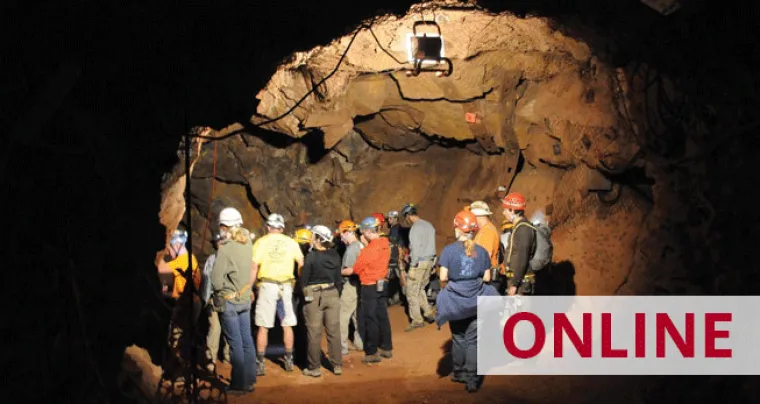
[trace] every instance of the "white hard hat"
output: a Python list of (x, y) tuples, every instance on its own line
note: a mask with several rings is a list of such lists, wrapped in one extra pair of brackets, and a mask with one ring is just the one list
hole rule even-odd
[(330, 229), (325, 226), (321, 225), (316, 225), (318, 226), (315, 226), (311, 229), (313, 233), (317, 235), (323, 240), (328, 242), (332, 241), (333, 237), (333, 233)]
[(473, 202), (470, 206), (470, 211), (476, 216), (485, 216), (492, 215), (492, 212), (490, 210), (489, 206), (483, 201), (475, 201), (477, 202)]
[(284, 219), (281, 215), (276, 213), (273, 213), (268, 216), (267, 221), (267, 225), (274, 228), (280, 228), (284, 229), (285, 225), (285, 223)]
[(220, 212), (219, 219), (220, 224), (229, 227), (242, 226), (243, 223), (242, 216), (238, 210), (231, 207), (229, 207), (224, 209)]

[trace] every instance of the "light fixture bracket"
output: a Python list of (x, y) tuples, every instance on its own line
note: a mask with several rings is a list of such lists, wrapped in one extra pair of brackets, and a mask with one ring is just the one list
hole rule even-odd
[[(413, 68), (407, 70), (407, 76), (418, 76), (422, 71), (436, 72), (438, 76), (449, 76), (453, 70), (453, 64), (445, 55), (444, 41), (439, 27), (437, 23), (433, 21), (416, 21), (413, 26), (413, 33), (407, 35), (407, 54), (409, 63), (413, 64)], [(419, 32), (417, 29), (424, 26), (431, 26), (435, 28), (436, 32)], [(444, 64), (448, 66), (443, 70), (437, 67)]]

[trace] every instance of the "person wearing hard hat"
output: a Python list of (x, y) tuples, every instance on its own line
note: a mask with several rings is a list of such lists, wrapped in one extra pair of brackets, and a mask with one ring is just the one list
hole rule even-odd
[(204, 265), (201, 284), (201, 299), (207, 310), (209, 327), (207, 332), (205, 357), (203, 358), (208, 362), (206, 367), (209, 372), (215, 371), (220, 342), (224, 342), (223, 357), (223, 362), (230, 363), (230, 349), (226, 337), (222, 337), (222, 331), (219, 313), (214, 310), (213, 304), (210, 303), (212, 293), (211, 278), (221, 236), (218, 234), (212, 238), (212, 245), (214, 252), (207, 259)]
[(498, 296), (498, 292), (491, 286), (486, 284), (491, 276), (491, 259), (486, 249), (474, 242), (474, 235), (478, 230), (479, 226), (474, 212), (463, 210), (456, 215), (453, 223), (457, 240), (444, 248), (440, 258), (440, 280), (445, 285), (438, 297), (436, 318), (439, 328), (448, 321), (452, 335), (453, 382), (465, 383), (467, 392), (476, 392), (480, 387), (483, 377), (477, 375), (477, 334), (478, 296)]
[(407, 276), (407, 297), (409, 313), (412, 321), (404, 331), (408, 332), (424, 326), (424, 321), (431, 323), (435, 321), (434, 312), (427, 299), (425, 289), (429, 281), (436, 262), (435, 229), (431, 223), (419, 217), (416, 204), (406, 204), (402, 210), (401, 214), (408, 222), (412, 224), (409, 235), (410, 250), (409, 265)]
[(361, 221), (360, 229), (369, 243), (360, 253), (353, 266), (352, 272), (358, 275), (361, 286), (361, 313), (365, 318), (364, 363), (378, 363), (384, 358), (392, 358), (392, 341), (391, 328), (387, 309), (387, 272), (390, 255), (389, 240), (380, 236), (380, 223), (376, 217), (370, 216)]
[(377, 219), (380, 226), (379, 234), (381, 237), (385, 237), (389, 236), (383, 231), (386, 221), (385, 216), (381, 213), (373, 213), (371, 216), (376, 218)]
[(406, 282), (404, 267), (405, 262), (404, 259), (408, 244), (408, 234), (399, 222), (399, 212), (394, 210), (388, 213), (387, 223), (388, 227), (388, 236), (391, 246), (391, 255), (389, 267), (390, 276), (389, 291), (389, 305), (401, 304), (403, 292), (405, 288)]
[(268, 217), (266, 221), (268, 233), (256, 241), (253, 248), (253, 271), (256, 275), (258, 290), (255, 313), (255, 323), (258, 328), (257, 341), (257, 353), (258, 375), (265, 375), (264, 359), (268, 342), (268, 331), (274, 327), (276, 313), (277, 301), (282, 299), (285, 312), (284, 318), (282, 322), (285, 356), (284, 360), (285, 370), (289, 372), (293, 371), (293, 353), (294, 337), (292, 327), (297, 326), (297, 318), (293, 306), (293, 289), (295, 282), (293, 263), (297, 263), (299, 270), (303, 265), (304, 256), (297, 242), (283, 233), (285, 226), (284, 219), (280, 214), (272, 213)]
[(198, 262), (194, 253), (189, 260), (186, 246), (188, 235), (186, 231), (178, 229), (174, 231), (168, 247), (168, 253), (164, 260), (160, 262), (158, 267), (159, 273), (172, 273), (174, 277), (173, 289), (171, 295), (172, 299), (179, 299), (184, 291), (187, 280), (185, 274), (191, 260), (192, 262), (192, 277), (196, 285), (196, 290), (200, 288), (200, 275)]
[(253, 255), (252, 242), (249, 231), (243, 227), (242, 215), (236, 209), (228, 207), (222, 210), (219, 215), (220, 231), (220, 245), (211, 275), (212, 305), (221, 316), (222, 329), (229, 344), (232, 367), (228, 394), (242, 394), (253, 391), (256, 382), (255, 351), (251, 328), (251, 302), (254, 298), (252, 290), (253, 277), (252, 270)]
[(361, 351), (364, 349), (361, 333), (364, 329), (363, 324), (363, 319), (358, 310), (359, 298), (359, 277), (353, 274), (353, 267), (360, 253), (364, 246), (358, 239), (358, 226), (352, 221), (347, 219), (340, 222), (338, 229), (342, 242), (346, 245), (346, 249), (343, 255), (341, 272), (342, 276), (343, 288), (340, 298), (341, 305), (340, 314), (341, 353), (344, 355), (349, 355), (349, 325), (353, 322), (354, 328), (353, 349)]
[(530, 260), (536, 249), (535, 233), (531, 226), (519, 226), (523, 222), (529, 222), (525, 217), (526, 202), (525, 198), (521, 193), (513, 192), (504, 197), (502, 203), (504, 215), (513, 226), (505, 259), (507, 270), (514, 275), (508, 280), (506, 295), (513, 296), (519, 293), (522, 294), (522, 288), (530, 286), (523, 284), (524, 277), (528, 274), (529, 264)]
[[(202, 303), (197, 295), (190, 295), (190, 290), (186, 291), (188, 266), (192, 266), (191, 277), (196, 290), (200, 290), (201, 275), (198, 262), (194, 254), (190, 255), (186, 248), (188, 234), (185, 230), (177, 229), (173, 233), (167, 248), (168, 254), (158, 263), (158, 273), (163, 274), (173, 274), (173, 284), (171, 296), (176, 302), (172, 311), (171, 328), (171, 347), (176, 350), (187, 345), (183, 341), (187, 340), (184, 330), (189, 328), (187, 310), (192, 311), (192, 321), (196, 324), (201, 311)], [(183, 353), (175, 352), (180, 355), (179, 360), (188, 360), (185, 349), (181, 349)]]
[(474, 238), (474, 242), (484, 248), (488, 252), (491, 262), (491, 271), (492, 269), (491, 279), (495, 284), (498, 290), (498, 281), (496, 275), (498, 271), (499, 261), (499, 253), (500, 243), (499, 234), (494, 224), (491, 222), (490, 217), (492, 214), (488, 205), (483, 201), (475, 201), (470, 206), (470, 212), (476, 216), (478, 227), (478, 231)]
[[(294, 272), (296, 279), (293, 295), (293, 305), (297, 319), (297, 323), (294, 330), (294, 362), (299, 366), (306, 366), (307, 362), (308, 346), (307, 329), (303, 310), (304, 304), (303, 287), (300, 270), (303, 269), (294, 263)], [(293, 238), (299, 245), (305, 261), (312, 247), (313, 232), (311, 227), (307, 225), (298, 229), (294, 233)], [(283, 300), (278, 300), (276, 311), (281, 325), (285, 318), (285, 312)]]
[(321, 343), (323, 325), (327, 334), (328, 359), (332, 366), (334, 375), (342, 375), (342, 361), (340, 331), (340, 290), (343, 286), (341, 274), (341, 258), (334, 248), (332, 231), (324, 226), (318, 225), (313, 228), (312, 250), (305, 259), (301, 281), (305, 303), (303, 311), (306, 323), (308, 342), (308, 367), (301, 372), (306, 376), (317, 377), (321, 376)]

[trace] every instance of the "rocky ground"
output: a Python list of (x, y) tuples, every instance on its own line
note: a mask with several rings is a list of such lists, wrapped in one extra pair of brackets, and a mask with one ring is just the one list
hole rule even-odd
[[(646, 382), (646, 378), (634, 377), (506, 376), (486, 376), (482, 389), (476, 393), (466, 393), (464, 385), (450, 382), (451, 359), (449, 354), (451, 335), (447, 324), (438, 331), (434, 324), (410, 333), (402, 332), (408, 322), (402, 307), (396, 306), (389, 309), (393, 331), (394, 357), (379, 364), (367, 365), (361, 362), (363, 352), (353, 352), (344, 359), (344, 374), (337, 377), (323, 367), (320, 379), (303, 376), (299, 370), (289, 374), (274, 363), (267, 361), (267, 375), (258, 378), (255, 392), (245, 396), (227, 397), (227, 403), (346, 403), (369, 402), (400, 403), (459, 403), (463, 402), (494, 403), (546, 403), (552, 402), (574, 403), (609, 402), (613, 394), (616, 402), (636, 402), (637, 393)], [(219, 389), (225, 381), (205, 384), (200, 396), (209, 402), (225, 399)], [(229, 377), (230, 365), (220, 364), (222, 381)]]

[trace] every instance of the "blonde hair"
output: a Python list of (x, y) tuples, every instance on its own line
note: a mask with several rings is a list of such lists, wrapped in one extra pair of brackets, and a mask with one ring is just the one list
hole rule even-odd
[(246, 244), (250, 240), (251, 240), (249, 231), (247, 229), (240, 227), (234, 227), (229, 229), (229, 238), (237, 242), (242, 244)]
[(465, 233), (457, 228), (456, 231), (457, 238), (459, 239), (463, 237), (467, 237), (463, 241), (465, 249), (465, 253), (467, 257), (473, 257), (475, 254), (475, 243), (473, 239), (473, 233)]
[(465, 251), (465, 252), (468, 257), (472, 257), (474, 255), (475, 247), (475, 242), (471, 239), (473, 238), (468, 238), (468, 239), (464, 241)]

